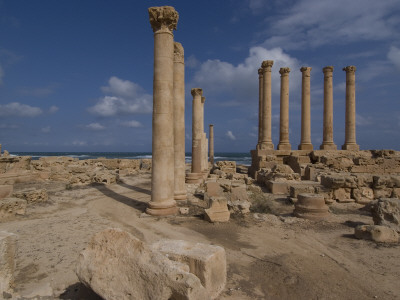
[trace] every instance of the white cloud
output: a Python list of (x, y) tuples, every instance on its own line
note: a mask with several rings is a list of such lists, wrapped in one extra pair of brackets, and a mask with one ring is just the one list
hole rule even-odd
[(102, 91), (111, 95), (111, 96), (108, 95), (101, 98), (99, 100), (96, 104), (88, 109), (90, 113), (106, 117), (124, 114), (145, 113), (150, 113), (152, 110), (152, 96), (148, 94), (137, 84), (127, 80), (123, 80), (114, 76), (109, 79), (109, 85), (101, 88)]
[(58, 111), (60, 109), (58, 107), (53, 105), (53, 106), (50, 107), (48, 111), (51, 115), (52, 114)]
[(44, 112), (38, 107), (34, 107), (16, 102), (13, 102), (8, 104), (2, 105), (0, 103), (0, 116), (9, 116), (28, 117), (35, 117), (42, 114)]
[(391, 63), (395, 65), (396, 67), (396, 68), (400, 69), (400, 49), (394, 46), (391, 46), (389, 51), (387, 55), (387, 57)]
[(72, 145), (75, 146), (87, 146), (87, 142), (85, 141), (76, 140), (72, 142)]
[(236, 138), (233, 134), (232, 131), (227, 131), (225, 135), (230, 139), (232, 140), (236, 140)]
[(356, 115), (356, 125), (359, 126), (366, 126), (372, 124), (372, 121), (370, 117), (365, 117), (361, 115), (357, 114)]
[(272, 80), (274, 83), (272, 86), (272, 92), (279, 95), (280, 89), (280, 78), (279, 69), (282, 67), (290, 67), (292, 71), (290, 82), (291, 89), (295, 89), (299, 87), (301, 78), (300, 65), (298, 60), (283, 52), (281, 48), (268, 49), (261, 47), (252, 47), (249, 51), (249, 55), (244, 61), (236, 66), (230, 63), (218, 60), (208, 60), (202, 64), (194, 76), (193, 82), (190, 86), (197, 86), (202, 87), (205, 92), (206, 98), (209, 93), (218, 93), (226, 95), (228, 93), (236, 99), (229, 99), (229, 103), (245, 102), (250, 99), (252, 101), (258, 98), (258, 70), (263, 60), (273, 60), (274, 64), (272, 68)]
[(132, 121), (128, 121), (121, 123), (121, 125), (126, 127), (135, 128), (141, 127), (143, 126), (140, 122), (135, 120), (130, 120)]
[(190, 55), (189, 57), (185, 59), (185, 65), (187, 68), (191, 68), (193, 69), (198, 67), (200, 63), (194, 55)]
[(36, 88), (32, 88), (24, 87), (19, 90), (19, 94), (26, 96), (40, 97), (44, 97), (54, 93), (54, 88), (52, 87)]
[(104, 126), (98, 123), (92, 123), (85, 126), (85, 127), (90, 130), (98, 131), (100, 130), (104, 130), (105, 128)]
[(3, 82), (4, 72), (0, 64), (0, 86)]
[(49, 133), (51, 131), (51, 127), (49, 126), (43, 128), (40, 130), (44, 133)]
[(19, 128), (19, 126), (14, 124), (0, 124), (0, 129), (15, 129)]
[(283, 14), (267, 17), (268, 27), (268, 32), (264, 32), (270, 36), (263, 44), (268, 47), (282, 46), (286, 49), (301, 49), (305, 47), (315, 47), (330, 44), (342, 44), (366, 40), (382, 40), (390, 38), (394, 38), (399, 35), (397, 26), (399, 23), (399, 15), (395, 13), (400, 10), (398, 0), (387, 0), (383, 1), (369, 0), (354, 0), (350, 1), (346, 0), (327, 1), (315, 0), (300, 0), (286, 10)]

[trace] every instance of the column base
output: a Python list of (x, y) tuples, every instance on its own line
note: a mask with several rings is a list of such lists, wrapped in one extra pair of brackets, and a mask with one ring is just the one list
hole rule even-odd
[(345, 144), (343, 145), (342, 146), (342, 150), (346, 150), (359, 151), (360, 149), (358, 144)]
[(274, 150), (274, 144), (271, 142), (266, 142), (262, 143), (258, 145), (257, 146), (257, 150)]
[(189, 184), (194, 184), (201, 183), (203, 180), (203, 174), (201, 173), (190, 173), (186, 174), (185, 182)]
[(150, 215), (157, 216), (163, 216), (174, 215), (178, 213), (178, 209), (175, 200), (164, 200), (166, 201), (158, 202), (152, 202), (154, 201), (149, 202), (148, 207), (145, 212)]
[(309, 144), (302, 143), (304, 144), (300, 144), (298, 147), (298, 150), (313, 150), (313, 145), (311, 143)]
[(324, 145), (324, 143), (320, 145), (320, 150), (337, 150), (337, 145), (333, 143), (325, 143)]
[(175, 201), (184, 202), (187, 200), (187, 195), (186, 191), (181, 191), (179, 192), (175, 192), (174, 195), (174, 199)]
[(279, 143), (277, 147), (277, 150), (291, 150), (291, 144), (289, 143)]

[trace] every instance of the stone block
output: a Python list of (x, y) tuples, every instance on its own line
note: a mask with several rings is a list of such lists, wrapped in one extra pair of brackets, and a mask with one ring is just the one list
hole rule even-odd
[(297, 198), (298, 194), (305, 193), (314, 193), (315, 191), (315, 187), (320, 185), (319, 184), (318, 182), (310, 181), (302, 181), (298, 183), (291, 183), (289, 187), (289, 191), (290, 197), (295, 198)]
[(8, 184), (4, 185), (0, 185), (0, 199), (3, 199), (11, 195), (13, 191), (13, 185), (11, 184)]
[(400, 233), (400, 199), (396, 198), (382, 198), (371, 203), (371, 213), (373, 218), (374, 224), (379, 225), (383, 225), (394, 229)]
[(211, 197), (219, 197), (223, 195), (223, 192), (221, 187), (219, 183), (217, 182), (207, 182), (205, 185), (204, 199), (209, 207), (209, 202)]
[(27, 201), (22, 199), (14, 198), (7, 198), (0, 200), (0, 220), (8, 219), (17, 215), (25, 215), (26, 211)]
[(374, 198), (374, 193), (373, 189), (366, 187), (359, 187), (361, 188), (353, 189), (352, 190), (352, 198), (355, 199), (356, 202), (362, 204), (366, 204), (373, 200)]
[(230, 218), (230, 213), (227, 206), (227, 199), (224, 197), (211, 197), (210, 200), (210, 207), (207, 209), (205, 209), (205, 219), (210, 222), (228, 222)]
[(351, 198), (351, 189), (349, 188), (340, 188), (338, 189), (334, 189), (333, 192), (333, 199), (341, 203), (345, 203), (354, 202), (354, 199)]
[(375, 225), (360, 225), (355, 228), (355, 237), (359, 239), (371, 240), (376, 242), (385, 243), (398, 243), (399, 239), (399, 236), (397, 232), (393, 229), (385, 226)]
[(13, 194), (13, 197), (22, 199), (26, 200), (28, 204), (32, 204), (36, 203), (47, 202), (48, 200), (48, 194), (46, 189), (42, 189), (36, 190), (29, 190), (18, 192)]
[(383, 198), (387, 198), (391, 197), (392, 193), (393, 193), (393, 189), (391, 188), (381, 188), (379, 189), (374, 189), (374, 198), (376, 199)]
[(148, 171), (151, 170), (152, 166), (152, 160), (150, 159), (141, 159), (140, 166), (140, 170), (144, 170)]
[(119, 165), (119, 169), (122, 170), (128, 169), (139, 170), (140, 168), (140, 160), (136, 159), (120, 159)]
[(234, 161), (220, 161), (216, 162), (217, 167), (223, 172), (228, 173), (236, 173), (236, 162)]
[(15, 268), (16, 262), (15, 264), (16, 242), (16, 235), (4, 231), (0, 231), (0, 298), (2, 299), (3, 292), (7, 293), (11, 292), (14, 286), (14, 276)]
[(217, 246), (199, 243), (195, 243), (179, 240), (161, 240), (152, 245), (152, 249), (162, 253), (168, 257), (168, 259), (182, 263), (189, 267), (189, 272), (197, 276), (213, 300), (224, 290), (226, 282), (226, 257), (224, 248)]
[(347, 175), (343, 174), (339, 174), (337, 175), (322, 175), (321, 178), (321, 184), (326, 187), (329, 188), (335, 189), (340, 188), (356, 188), (357, 184), (354, 176)]
[(181, 263), (172, 261), (162, 254), (153, 250), (145, 244), (127, 232), (117, 229), (108, 229), (94, 235), (88, 246), (80, 254), (76, 271), (79, 280), (104, 299), (141, 299), (145, 300), (156, 299), (208, 299), (210, 296), (198, 277), (188, 272), (187, 267)]
[(265, 184), (270, 193), (275, 194), (289, 194), (289, 183), (286, 181), (275, 181), (269, 180), (265, 182)]
[(250, 212), (251, 203), (249, 201), (247, 192), (246, 187), (233, 187), (230, 196), (230, 200), (228, 203), (229, 208), (232, 210), (236, 213), (246, 214)]

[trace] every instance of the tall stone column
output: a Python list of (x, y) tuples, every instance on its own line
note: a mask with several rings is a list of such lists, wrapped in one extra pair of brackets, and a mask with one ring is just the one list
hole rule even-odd
[(286, 67), (284, 68), (280, 68), (281, 80), (280, 103), (280, 141), (277, 147), (278, 150), (291, 150), (291, 145), (289, 139), (289, 76), (290, 68)]
[(209, 158), (212, 166), (213, 164), (214, 166), (214, 126), (215, 125), (211, 124), (209, 126)]
[(262, 119), (262, 138), (260, 146), (260, 149), (265, 150), (269, 149), (272, 150), (275, 148), (272, 142), (271, 131), (272, 126), (271, 115), (271, 69), (273, 65), (273, 60), (267, 60), (263, 61), (261, 66), (263, 70), (263, 88)]
[(334, 144), (333, 137), (333, 74), (334, 66), (327, 66), (323, 68), (324, 78), (324, 104), (323, 127), (323, 142), (320, 147), (321, 150), (337, 150), (337, 146)]
[(192, 158), (191, 173), (188, 173), (186, 177), (186, 183), (200, 183), (202, 180), (202, 172), (201, 168), (202, 164), (202, 151), (201, 147), (202, 143), (201, 118), (201, 100), (203, 92), (201, 88), (194, 88), (190, 91), (193, 97), (192, 114)]
[(207, 154), (206, 151), (206, 134), (204, 128), (204, 107), (206, 98), (205, 97), (201, 97), (201, 129), (200, 129), (202, 133), (201, 145), (202, 153), (202, 162), (201, 169), (203, 173), (207, 171), (208, 169), (208, 167), (206, 161)]
[(263, 69), (261, 68), (258, 69), (259, 81), (259, 104), (258, 113), (259, 117), (258, 124), (258, 138), (257, 149), (260, 149), (260, 147), (262, 139), (262, 123), (263, 117), (262, 113), (263, 107)]
[(154, 67), (153, 90), (152, 153), (152, 183), (151, 200), (146, 212), (152, 215), (168, 215), (177, 213), (176, 201), (174, 199), (174, 157), (173, 102), (174, 95), (173, 91), (174, 63), (174, 51), (173, 30), (177, 28), (178, 14), (173, 7), (167, 6), (162, 7), (152, 7), (148, 9), (149, 13), (150, 21), (154, 34)]
[(185, 183), (185, 120), (184, 116), (185, 108), (185, 77), (184, 54), (184, 50), (181, 44), (175, 41), (174, 46), (174, 95), (173, 107), (174, 109), (174, 152), (175, 156), (174, 163), (174, 200), (184, 201), (187, 197), (187, 193)]
[(303, 67), (299, 70), (302, 72), (302, 96), (301, 131), (301, 141), (298, 147), (299, 150), (313, 150), (313, 146), (311, 142), (311, 129), (310, 106), (310, 77), (311, 67)]
[(356, 121), (355, 98), (355, 76), (356, 66), (348, 66), (342, 69), (346, 72), (346, 104), (345, 127), (345, 142), (341, 149), (345, 150), (359, 150), (359, 146), (356, 142)]

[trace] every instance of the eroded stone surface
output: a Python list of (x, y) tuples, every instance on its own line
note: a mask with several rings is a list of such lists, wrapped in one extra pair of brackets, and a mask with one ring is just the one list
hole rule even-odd
[(394, 229), (398, 232), (400, 232), (400, 199), (394, 198), (383, 198), (375, 201), (371, 205), (371, 211), (374, 222), (377, 225), (383, 225)]
[(361, 239), (372, 240), (376, 242), (387, 243), (397, 243), (399, 240), (399, 236), (397, 232), (393, 229), (385, 226), (375, 225), (360, 225), (355, 228), (355, 237), (359, 239)]
[(14, 285), (14, 281), (15, 261), (14, 259), (16, 250), (16, 236), (10, 232), (0, 231), (0, 294), (1, 300), (3, 292), (8, 293), (11, 291)]

